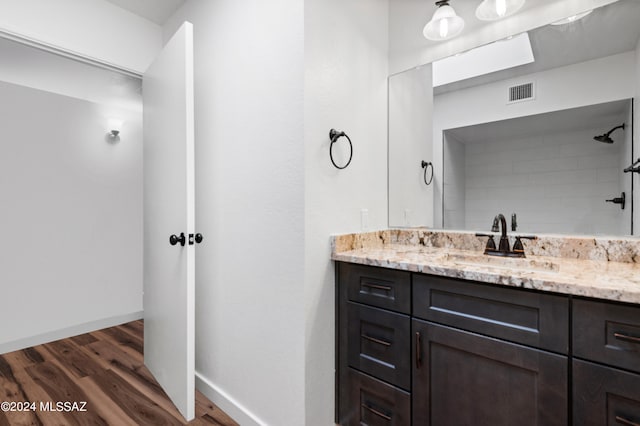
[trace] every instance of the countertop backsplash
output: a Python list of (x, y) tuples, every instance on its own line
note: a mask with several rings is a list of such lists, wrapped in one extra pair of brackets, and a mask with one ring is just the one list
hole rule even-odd
[[(571, 259), (620, 262), (625, 263), (640, 263), (640, 238), (628, 237), (584, 236), (575, 236), (544, 234), (538, 236), (537, 240), (531, 241), (527, 240), (523, 241), (526, 255), (542, 256)], [(382, 248), (386, 245), (407, 245), (483, 252), (486, 242), (486, 238), (476, 237), (475, 232), (467, 231), (456, 231), (432, 230), (425, 228), (414, 228), (410, 229), (393, 229), (334, 236), (332, 248), (333, 253), (362, 249), (369, 249)], [(516, 236), (526, 234), (510, 233), (509, 237), (512, 245)], [(500, 237), (500, 233), (495, 233), (496, 244)]]

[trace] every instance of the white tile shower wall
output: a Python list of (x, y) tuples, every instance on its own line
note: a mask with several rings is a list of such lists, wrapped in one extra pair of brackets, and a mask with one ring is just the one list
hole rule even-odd
[[(436, 179), (442, 179), (442, 164), (443, 152), (442, 135), (445, 130), (466, 126), (537, 114), (631, 98), (635, 95), (636, 56), (633, 51), (531, 74), (517, 79), (509, 79), (434, 96), (434, 152)], [(505, 90), (510, 85), (525, 80), (536, 81), (537, 95), (535, 101), (507, 104), (504, 99)], [(522, 153), (529, 160), (549, 158), (549, 151), (556, 148), (546, 146), (540, 141), (536, 148), (527, 147), (527, 140), (511, 142), (515, 144), (523, 144)], [(434, 223), (442, 223), (442, 206), (441, 199), (437, 193), (434, 199)], [(561, 148), (561, 154), (572, 153), (577, 147), (568, 145)], [(595, 145), (582, 147), (584, 154), (600, 149)], [(490, 155), (485, 154), (485, 161), (494, 160), (501, 153), (495, 152)], [(492, 169), (486, 173), (495, 173)], [(481, 167), (481, 160), (477, 165)]]
[(514, 212), (518, 215), (519, 232), (557, 233), (619, 234), (622, 217), (620, 208), (604, 201), (620, 193), (619, 158), (623, 144), (605, 144), (594, 141), (593, 136), (602, 132), (601, 127), (566, 132), (526, 137), (516, 140), (501, 140), (488, 143), (476, 142), (466, 142), (465, 229), (489, 230), (494, 216), (500, 211), (508, 217)]

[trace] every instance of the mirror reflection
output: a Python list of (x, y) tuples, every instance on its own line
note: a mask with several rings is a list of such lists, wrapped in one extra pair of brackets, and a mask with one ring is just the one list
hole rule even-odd
[[(514, 213), (517, 232), (604, 235), (633, 235), (634, 212), (638, 223), (639, 173), (624, 172), (640, 155), (633, 125), (638, 118), (637, 95), (640, 85), (640, 1), (622, 0), (595, 10), (580, 19), (547, 26), (452, 57), (389, 77), (389, 222), (390, 227), (419, 226), (464, 230), (489, 230), (494, 216), (499, 212), (510, 218)], [(428, 187), (422, 180), (421, 161), (433, 162), (435, 181)], [(470, 75), (465, 71), (481, 69), (476, 65), (487, 58), (503, 64), (479, 75)], [(501, 55), (515, 58), (514, 66), (504, 64)]]

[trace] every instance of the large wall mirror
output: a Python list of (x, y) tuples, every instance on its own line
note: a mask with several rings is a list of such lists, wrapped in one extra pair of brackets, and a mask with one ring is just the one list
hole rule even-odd
[[(581, 18), (542, 27), (436, 62), (395, 74), (389, 78), (389, 227), (419, 226), (460, 230), (489, 230), (494, 216), (499, 212), (510, 218), (515, 213), (518, 232), (599, 235), (630, 235), (640, 233), (640, 173), (625, 172), (640, 156), (634, 121), (639, 121), (640, 67), (640, 0), (621, 0), (596, 9)], [(424, 178), (432, 172), (422, 167), (423, 161), (432, 164), (435, 178), (428, 186)]]

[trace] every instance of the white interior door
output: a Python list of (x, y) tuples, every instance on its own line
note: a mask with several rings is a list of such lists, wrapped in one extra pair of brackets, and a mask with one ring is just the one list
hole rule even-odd
[[(185, 418), (189, 420), (194, 419), (195, 403), (195, 335), (194, 324), (195, 320), (194, 245), (190, 244), (189, 234), (194, 234), (194, 131), (193, 70), (193, 25), (185, 21), (143, 76), (144, 122), (144, 356), (145, 364)], [(170, 235), (185, 236), (181, 242), (175, 237), (170, 245)]]

